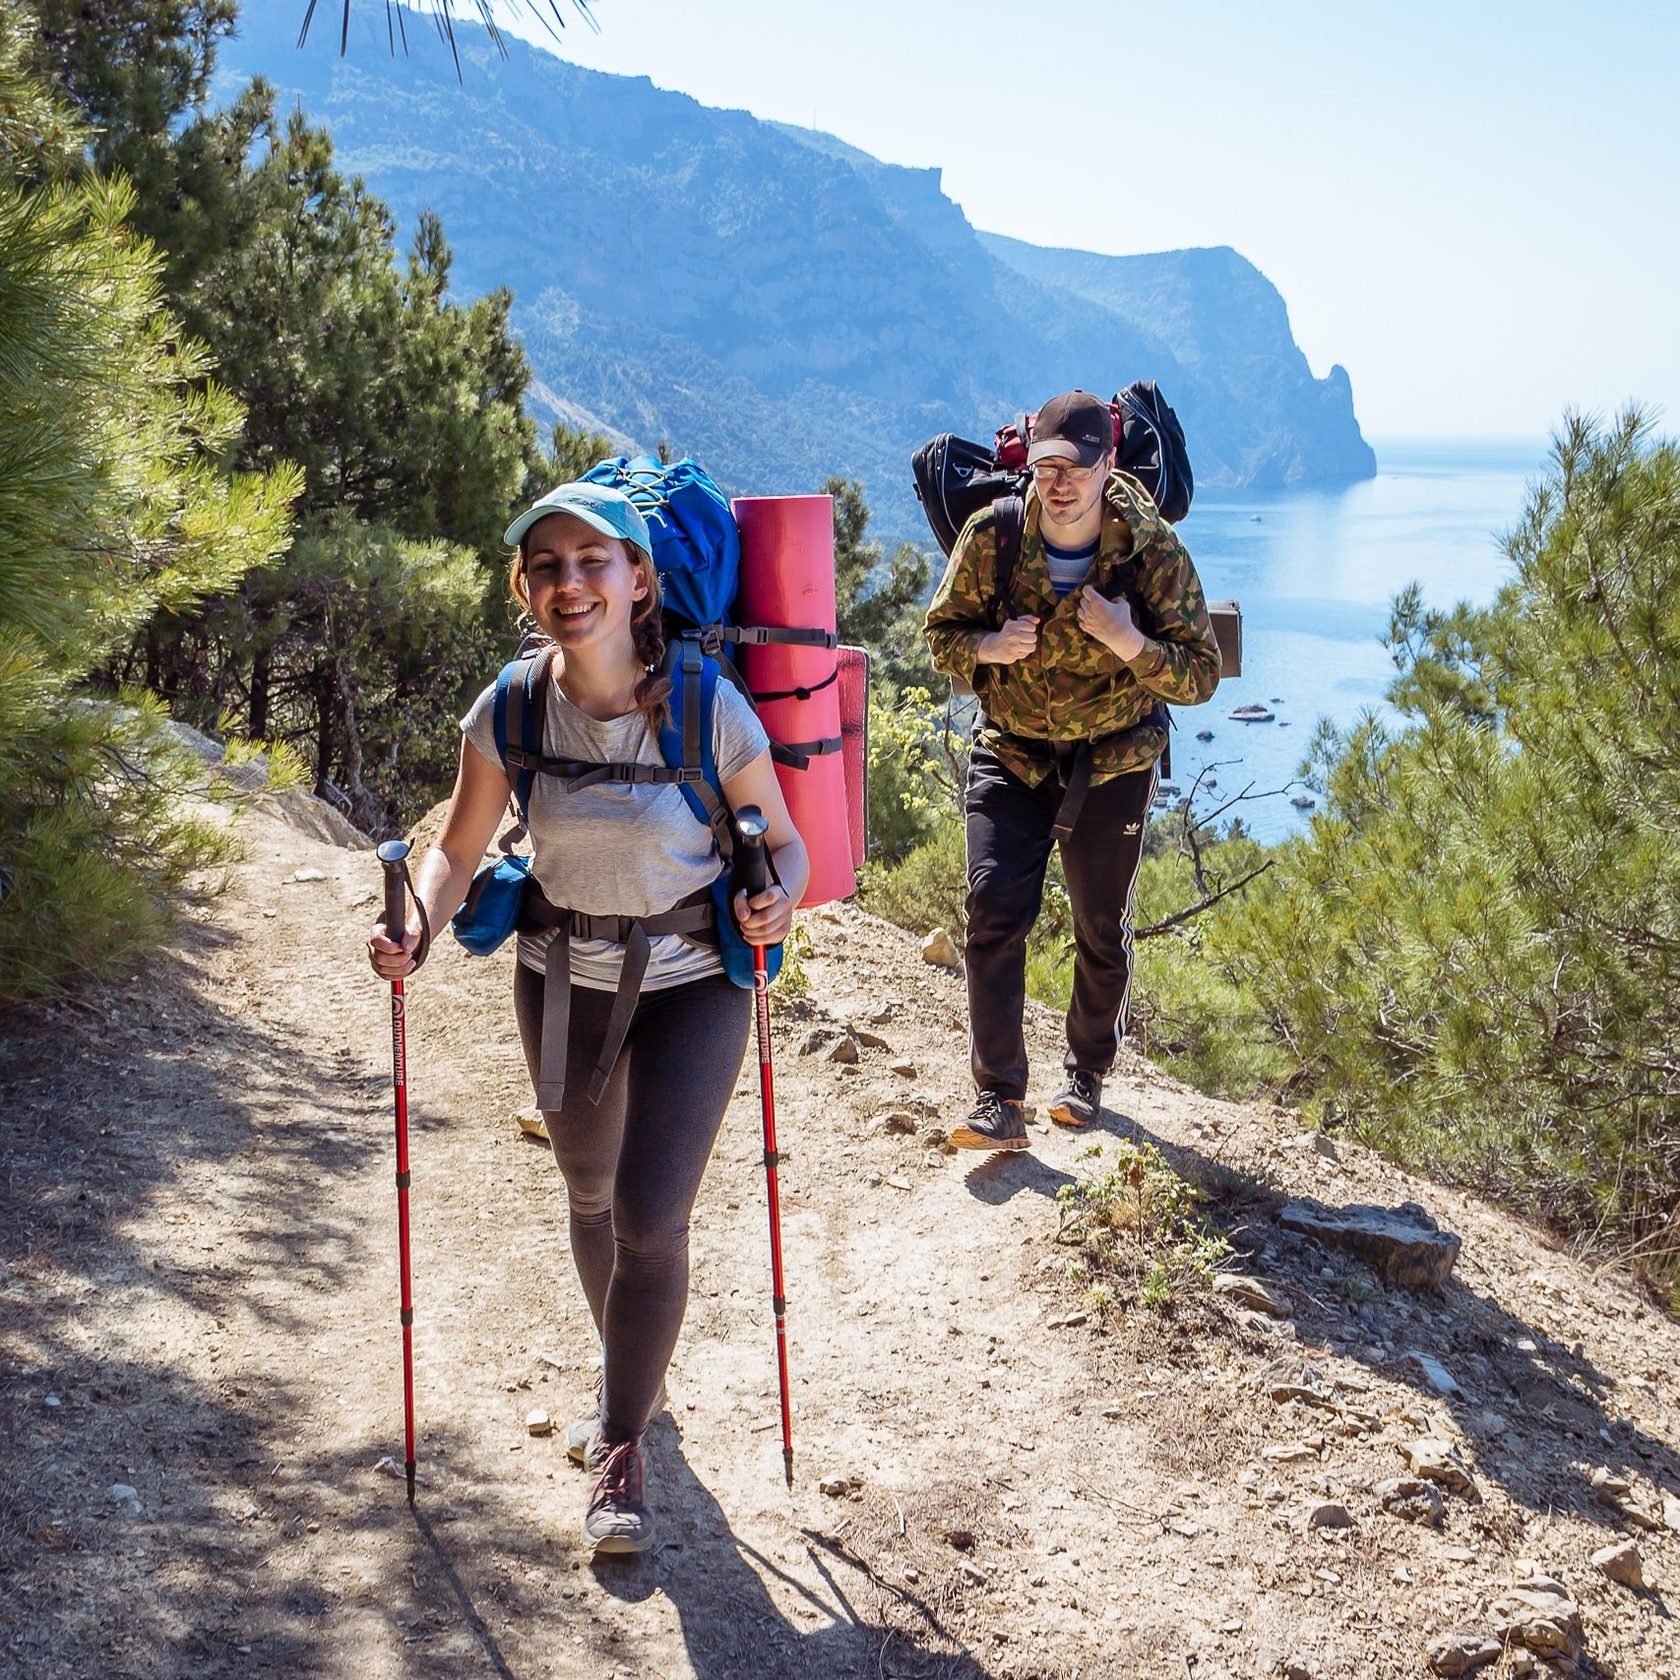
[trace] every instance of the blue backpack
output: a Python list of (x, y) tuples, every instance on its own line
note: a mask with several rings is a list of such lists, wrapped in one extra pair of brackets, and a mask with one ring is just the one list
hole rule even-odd
[[(818, 628), (742, 627), (730, 622), (739, 586), (741, 551), (739, 533), (728, 500), (703, 468), (689, 456), (668, 464), (649, 456), (621, 457), (601, 462), (583, 476), (584, 481), (619, 489), (635, 503), (647, 522), (664, 601), (664, 628), (668, 643), (692, 639), (750, 703), (806, 696), (805, 689), (754, 693), (726, 651), (732, 645), (780, 645), (837, 648), (837, 635)], [(770, 750), (775, 763), (803, 770), (812, 757), (842, 751), (842, 738), (838, 737), (790, 743), (771, 740)]]

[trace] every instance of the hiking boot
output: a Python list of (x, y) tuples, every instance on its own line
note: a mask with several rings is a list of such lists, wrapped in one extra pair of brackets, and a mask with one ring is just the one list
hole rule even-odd
[(1020, 1100), (1005, 1098), (993, 1091), (982, 1091), (969, 1116), (950, 1132), (949, 1141), (955, 1147), (995, 1151), (1022, 1150), (1029, 1148), (1023, 1105)]
[[(592, 1471), (599, 1472), (604, 1461), (605, 1448), (599, 1437), (600, 1413), (604, 1381), (604, 1374), (598, 1371), (595, 1380), (595, 1410), (574, 1420), (565, 1430), (565, 1444), (568, 1457)], [(667, 1405), (667, 1388), (662, 1380), (651, 1416), (657, 1416)]]
[(631, 1440), (613, 1443), (606, 1447), (598, 1481), (589, 1501), (583, 1525), (584, 1536), (599, 1553), (638, 1553), (652, 1547), (655, 1529), (644, 1501), (644, 1467), (640, 1436)]
[(1051, 1100), (1048, 1109), (1051, 1119), (1061, 1126), (1077, 1129), (1089, 1126), (1101, 1108), (1102, 1080), (1089, 1071), (1075, 1069), (1070, 1075), (1061, 1091)]

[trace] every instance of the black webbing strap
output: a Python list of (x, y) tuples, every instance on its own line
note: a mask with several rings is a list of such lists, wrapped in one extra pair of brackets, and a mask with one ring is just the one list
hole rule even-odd
[(1090, 788), (1092, 772), (1092, 746), (1088, 740), (1075, 743), (1053, 743), (1058, 775), (1064, 789), (1051, 829), (1052, 838), (1058, 842), (1067, 840), (1071, 836)]
[(759, 703), (788, 699), (809, 700), (817, 693), (837, 682), (839, 678), (839, 665), (829, 676), (814, 684), (807, 686), (798, 686), (787, 690), (766, 692), (754, 690), (750, 695), (754, 702)]
[(526, 889), (519, 926), (522, 933), (554, 929), (544, 959), (544, 997), (537, 1087), (538, 1109), (558, 1110), (563, 1103), (567, 1077), (571, 982), (570, 946), (573, 938), (603, 940), (625, 946), (625, 955), (614, 1002), (590, 1084), (590, 1101), (598, 1104), (621, 1051), (639, 996), (655, 936), (677, 934), (693, 945), (713, 944), (700, 936), (716, 926), (716, 910), (709, 888), (700, 890), (669, 910), (643, 918), (590, 914), (551, 904), (534, 884)]
[(772, 741), (770, 747), (772, 761), (787, 767), (802, 770), (808, 768), (811, 758), (842, 751), (844, 743), (841, 736), (800, 743), (783, 743)]
[(674, 784), (700, 779), (700, 772), (697, 768), (691, 773), (682, 767), (655, 766), (638, 763), (607, 763), (550, 758), (509, 748), (507, 763), (515, 769), (527, 769), (547, 775), (562, 783), (568, 793), (609, 782), (631, 784)]
[(703, 627), (697, 635), (703, 651), (715, 658), (721, 656), (723, 644), (767, 646), (772, 645), (819, 647), (834, 651), (838, 646), (838, 634), (817, 628), (793, 628), (750, 626), (729, 626), (714, 624)]

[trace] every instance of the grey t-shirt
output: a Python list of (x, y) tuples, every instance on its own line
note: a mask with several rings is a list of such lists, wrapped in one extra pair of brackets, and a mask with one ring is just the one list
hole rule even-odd
[[(551, 903), (590, 914), (638, 917), (664, 912), (717, 877), (719, 866), (708, 827), (697, 818), (676, 784), (603, 783), (569, 793), (558, 778), (539, 774), (534, 779), (529, 815), (534, 875)], [(583, 762), (664, 764), (658, 741), (639, 712), (602, 722), (580, 711), (551, 681), (544, 747), (547, 756)], [(766, 732), (747, 702), (726, 680), (718, 682), (713, 710), (713, 750), (721, 781), (729, 780), (769, 747)], [(714, 950), (694, 947), (675, 935), (655, 936), (643, 990), (660, 989), (724, 971)], [(608, 941), (572, 940), (571, 971), (574, 984), (595, 989), (617, 988), (624, 948)], [(461, 724), (469, 742), (500, 771), (493, 721), (494, 683), (481, 692)], [(552, 932), (518, 937), (518, 961), (541, 971)]]

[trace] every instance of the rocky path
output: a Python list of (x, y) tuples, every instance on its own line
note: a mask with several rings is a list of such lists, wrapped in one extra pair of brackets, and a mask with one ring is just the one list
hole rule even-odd
[[(592, 1342), (571, 1273), (557, 1173), (514, 1121), (529, 1099), (506, 1005), (509, 958), (469, 960), (446, 941), (409, 994), (421, 1489), (412, 1515), (403, 1500), (387, 1003), (359, 948), (380, 885), (376, 864), (303, 807), (243, 819), (251, 850), (231, 893), (133, 984), (0, 1030), (0, 1673), (38, 1680), (166, 1676), (841, 1677), (1358, 1677), (1555, 1672), (1675, 1680), (1680, 1654), (1668, 1606), (1680, 1582), (1680, 1332), (1625, 1286), (1474, 1201), (1417, 1181), (1268, 1109), (1215, 1104), (1128, 1059), (1092, 1136), (1035, 1128), (1031, 1155), (980, 1160), (939, 1147), (967, 1092), (961, 981), (922, 962), (912, 937), (845, 907), (811, 914), (806, 994), (776, 998), (777, 1073), (797, 1458), (792, 1495), (781, 1480), (755, 1066), (748, 1062), (695, 1218), (692, 1308), (649, 1447), (661, 1543), (647, 1558), (592, 1560), (578, 1537), (586, 1479), (527, 1419), (540, 1409), (562, 1426), (588, 1395)], [(1057, 1241), (1058, 1194), (1122, 1139), (1151, 1140), (1210, 1187), (1242, 1273), (1265, 1281), (1275, 1313), (1223, 1292), (1168, 1315), (1095, 1311)], [(1464, 1242), (1446, 1289), (1416, 1292), (1280, 1214), (1413, 1201)], [(1057, 1021), (1037, 1011), (1030, 1036), (1045, 1090), (1058, 1065)]]

